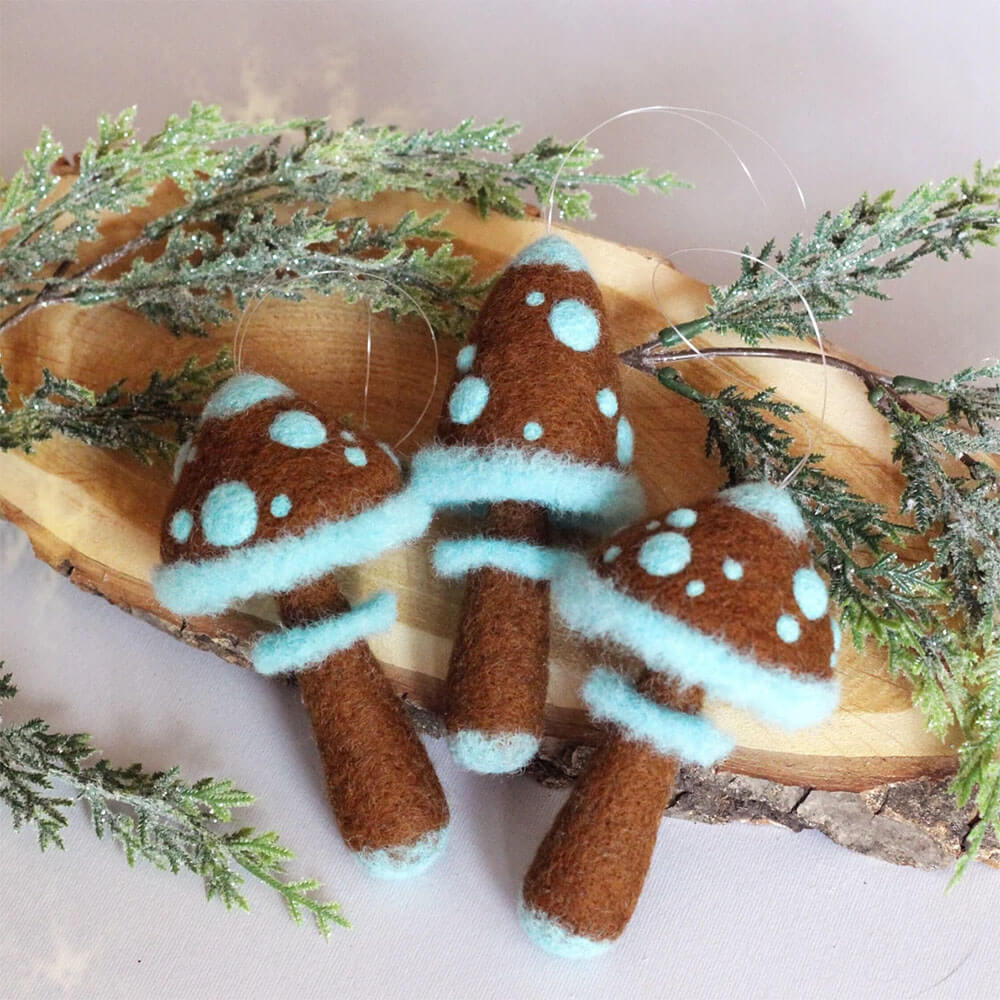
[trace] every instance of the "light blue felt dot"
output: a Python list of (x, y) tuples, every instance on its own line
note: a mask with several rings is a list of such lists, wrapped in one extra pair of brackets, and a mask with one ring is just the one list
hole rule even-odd
[(722, 567), (723, 573), (728, 580), (735, 581), (740, 580), (744, 574), (744, 569), (742, 564), (738, 561), (728, 557), (724, 559)]
[(270, 511), (272, 515), (279, 518), (283, 518), (291, 511), (292, 505), (290, 498), (285, 494), (280, 494), (272, 499), (270, 506)]
[(620, 546), (616, 545), (611, 545), (603, 552), (603, 562), (608, 563), (613, 562), (621, 554), (622, 550)]
[(537, 306), (543, 304), (545, 300), (545, 297), (543, 293), (539, 291), (532, 291), (527, 294), (525, 300), (526, 304), (530, 306)]
[(657, 529), (661, 526), (658, 520), (652, 520), (646, 524), (646, 530), (651, 531)]
[(359, 447), (349, 447), (345, 449), (344, 456), (349, 463), (357, 467), (363, 467), (367, 465), (367, 457), (363, 449)]
[(401, 468), (401, 464), (399, 458), (388, 444), (382, 442), (378, 442), (378, 446), (391, 460), (397, 468)]
[(322, 422), (316, 417), (306, 412), (296, 410), (279, 413), (270, 424), (269, 436), (276, 442), (291, 448), (306, 449), (317, 447), (327, 441), (327, 432)]
[(357, 441), (355, 434), (348, 430), (343, 430), (339, 433), (342, 440), (349, 443), (353, 443)]
[(484, 380), (476, 376), (466, 376), (453, 389), (448, 405), (451, 418), (457, 424), (469, 424), (476, 420), (481, 414), (489, 399), (489, 388)]
[(523, 432), (524, 438), (529, 441), (535, 441), (542, 437), (544, 431), (542, 425), (534, 421), (530, 421), (524, 425)]
[(695, 579), (688, 582), (686, 586), (686, 594), (690, 597), (694, 597), (701, 596), (705, 591), (705, 585), (703, 581), (699, 579)]
[(563, 238), (552, 235), (540, 239), (523, 249), (511, 262), (510, 267), (518, 267), (536, 265), (545, 265), (562, 266), (571, 271), (589, 271), (585, 259), (573, 245)]
[(627, 418), (623, 416), (619, 420), (617, 427), (616, 442), (618, 462), (622, 465), (627, 465), (632, 462), (634, 451), (634, 435), (632, 427)]
[(782, 614), (778, 619), (776, 625), (776, 631), (780, 638), (785, 642), (790, 644), (795, 642), (799, 639), (801, 632), (800, 626), (798, 622), (792, 615), (786, 614)]
[(825, 583), (816, 571), (811, 568), (800, 568), (795, 573), (793, 579), (793, 592), (797, 603), (804, 616), (810, 620), (818, 620), (828, 611), (829, 597)]
[(293, 392), (281, 383), (272, 378), (256, 374), (244, 374), (232, 377), (218, 388), (207, 402), (202, 413), (202, 419), (231, 417), (252, 407), (266, 400), (291, 396)]
[(690, 543), (685, 537), (675, 532), (662, 532), (648, 538), (643, 544), (638, 557), (639, 565), (648, 573), (655, 576), (666, 576), (678, 573), (688, 565), (692, 555)]
[(203, 504), (201, 511), (202, 530), (208, 543), (218, 546), (233, 546), (238, 545), (250, 538), (256, 530), (258, 517), (256, 498), (253, 492), (245, 482), (229, 481), (216, 486), (210, 491)]
[(473, 344), (467, 344), (460, 349), (456, 357), (456, 367), (459, 373), (465, 374), (470, 371), (477, 355), (477, 345)]
[(187, 509), (181, 509), (175, 512), (171, 519), (169, 528), (171, 536), (179, 543), (185, 543), (190, 536), (194, 522), (192, 514)]
[(600, 412), (605, 416), (609, 418), (614, 417), (618, 411), (618, 398), (614, 391), (608, 388), (603, 388), (597, 391), (596, 397), (597, 405)]
[(598, 343), (600, 336), (600, 322), (594, 310), (578, 299), (563, 299), (555, 304), (550, 311), (548, 321), (551, 330), (558, 340), (575, 351), (584, 352), (593, 349)]
[(665, 520), (668, 525), (672, 527), (683, 529), (689, 528), (695, 524), (697, 519), (696, 512), (688, 508), (680, 508), (671, 512)]

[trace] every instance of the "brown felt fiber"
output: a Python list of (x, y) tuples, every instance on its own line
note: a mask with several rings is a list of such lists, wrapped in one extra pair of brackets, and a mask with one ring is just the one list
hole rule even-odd
[[(662, 756), (646, 744), (628, 739), (615, 727), (608, 727), (605, 741), (598, 747), (537, 851), (523, 883), (524, 905), (556, 920), (572, 933), (600, 941), (617, 939), (624, 930), (636, 906), (648, 870), (662, 815), (669, 801), (678, 768), (677, 758)], [(702, 698), (697, 687), (680, 692), (672, 683), (647, 671), (638, 688), (652, 700), (691, 714), (700, 710)]]
[[(308, 711), (323, 764), (329, 799), (345, 843), (354, 851), (377, 850), (411, 844), (448, 824), (449, 813), (444, 794), (424, 747), (365, 641), (360, 641), (348, 649), (332, 655), (318, 667), (299, 673), (300, 692)], [(331, 576), (316, 584), (280, 599), (282, 621), (288, 625), (301, 625), (350, 608)]]

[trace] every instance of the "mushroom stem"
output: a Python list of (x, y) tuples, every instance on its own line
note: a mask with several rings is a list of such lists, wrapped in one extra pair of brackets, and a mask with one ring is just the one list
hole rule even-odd
[[(431, 862), (441, 848), (449, 817), (446, 799), (426, 751), (366, 642), (362, 640), (330, 656), (320, 666), (298, 673), (301, 697), (308, 711), (323, 765), (329, 799), (345, 842), (376, 876), (396, 877), (419, 873)], [(351, 610), (333, 578), (328, 577), (278, 598), (282, 623), (296, 627)]]
[[(528, 579), (496, 568), (483, 568), (469, 574), (460, 628), (453, 651), (448, 675), (446, 717), (449, 743), (459, 765), (484, 773), (506, 773), (524, 768), (535, 755), (542, 732), (548, 675), (549, 621), (549, 582)], [(550, 533), (547, 511), (538, 505), (509, 501), (490, 506), (483, 529), (487, 537), (546, 544)]]
[[(645, 880), (663, 812), (669, 803), (679, 764), (678, 758), (664, 755), (649, 744), (629, 738), (617, 727), (611, 727), (606, 740), (595, 752), (539, 848), (525, 878), (522, 897), (522, 924), (539, 945), (564, 956), (587, 956), (605, 950), (621, 935), (633, 912)], [(655, 703), (690, 715), (700, 710), (704, 696), (699, 688), (683, 689), (661, 675), (646, 671), (637, 684), (638, 692)]]

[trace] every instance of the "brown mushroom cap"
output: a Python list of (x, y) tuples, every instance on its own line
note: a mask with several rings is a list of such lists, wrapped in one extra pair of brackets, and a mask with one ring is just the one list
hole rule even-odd
[(339, 566), (353, 565), (423, 533), (430, 518), (430, 507), (414, 496), (402, 493), (399, 463), (389, 448), (368, 434), (327, 418), (276, 380), (247, 372), (225, 382), (207, 403), (197, 433), (177, 461), (177, 483), (166, 514), (161, 540), (162, 566), (153, 579), (159, 600), (180, 614), (210, 614), (254, 593), (285, 591)]
[(710, 695), (753, 710), (770, 721), (792, 728), (820, 721), (834, 709), (839, 694), (832, 672), (839, 640), (839, 628), (830, 615), (827, 587), (812, 566), (802, 518), (788, 494), (766, 484), (750, 484), (724, 492), (711, 501), (680, 509), (622, 530), (607, 540), (589, 567), (580, 559), (568, 559), (567, 570), (554, 578), (554, 597), (560, 613), (572, 627), (595, 638), (606, 638), (639, 654), (651, 669), (671, 674), (685, 684), (697, 684)]

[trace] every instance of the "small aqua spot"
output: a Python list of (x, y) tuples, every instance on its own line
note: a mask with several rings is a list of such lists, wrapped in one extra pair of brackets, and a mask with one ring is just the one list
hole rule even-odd
[(343, 441), (350, 443), (354, 443), (357, 439), (355, 434), (348, 430), (343, 430), (340, 432), (340, 436)]
[(815, 570), (807, 567), (796, 570), (793, 579), (793, 592), (797, 603), (804, 616), (810, 620), (817, 620), (827, 613), (829, 597), (825, 583)]
[(544, 303), (545, 299), (545, 295), (539, 291), (530, 291), (525, 299), (526, 304), (530, 306), (538, 306)]
[(686, 586), (686, 594), (690, 597), (694, 597), (701, 596), (705, 591), (705, 585), (703, 581), (699, 579), (695, 579), (688, 582)]
[(738, 561), (728, 557), (723, 560), (722, 569), (723, 573), (726, 578), (732, 581), (736, 581), (742, 579), (744, 572), (743, 565)]
[(666, 576), (673, 575), (681, 571), (690, 563), (692, 554), (690, 544), (685, 537), (675, 532), (663, 532), (652, 536), (643, 543), (638, 559), (639, 565), (648, 573), (655, 576)]
[(274, 517), (283, 518), (291, 511), (292, 505), (290, 498), (285, 494), (280, 494), (272, 499), (270, 506), (270, 512)]
[(306, 412), (297, 410), (284, 412), (277, 415), (272, 422), (269, 429), (269, 436), (276, 442), (291, 448), (306, 449), (317, 447), (327, 440), (326, 428), (318, 418)]
[(524, 424), (523, 433), (524, 438), (529, 441), (535, 441), (541, 438), (544, 432), (542, 425), (534, 420)]
[(584, 352), (593, 349), (598, 343), (600, 336), (600, 322), (594, 310), (578, 299), (563, 299), (555, 304), (549, 313), (548, 322), (551, 330), (558, 340), (575, 351)]
[(470, 371), (477, 355), (477, 345), (473, 344), (467, 344), (460, 349), (456, 357), (456, 367), (459, 373), (465, 374)]
[(349, 447), (344, 450), (344, 455), (347, 461), (352, 465), (358, 467), (363, 467), (367, 465), (367, 457), (363, 449), (359, 447)]
[(689, 528), (695, 524), (698, 516), (694, 510), (687, 508), (680, 508), (671, 512), (666, 518), (666, 522), (669, 526), (682, 529)]
[(632, 427), (627, 418), (623, 416), (618, 421), (616, 439), (617, 456), (618, 462), (622, 465), (628, 465), (632, 462), (634, 451), (634, 435)]
[(792, 615), (786, 614), (782, 614), (778, 619), (776, 625), (776, 631), (780, 638), (785, 642), (790, 644), (795, 642), (799, 639), (801, 632), (800, 626), (798, 622)]
[(605, 563), (611, 563), (621, 554), (622, 550), (620, 546), (616, 545), (612, 545), (605, 550), (602, 558)]
[(601, 388), (596, 395), (596, 399), (598, 408), (602, 415), (611, 418), (617, 414), (618, 410), (618, 399), (616, 393), (612, 390), (608, 388)]
[(185, 543), (190, 536), (194, 523), (192, 515), (187, 509), (179, 509), (172, 517), (170, 523), (170, 534), (178, 543)]
[(466, 376), (457, 384), (453, 390), (448, 404), (450, 416), (455, 423), (465, 425), (473, 422), (480, 416), (489, 399), (489, 388), (484, 380), (475, 376)]
[(400, 460), (392, 448), (387, 444), (383, 442), (378, 442), (378, 446), (392, 461), (397, 468), (397, 469), (401, 468)]
[(652, 520), (646, 524), (646, 530), (651, 531), (660, 528), (660, 522), (656, 520)]
[(208, 493), (201, 510), (202, 529), (207, 542), (217, 546), (236, 546), (250, 538), (256, 530), (258, 517), (255, 494), (245, 482), (229, 481), (216, 486)]

